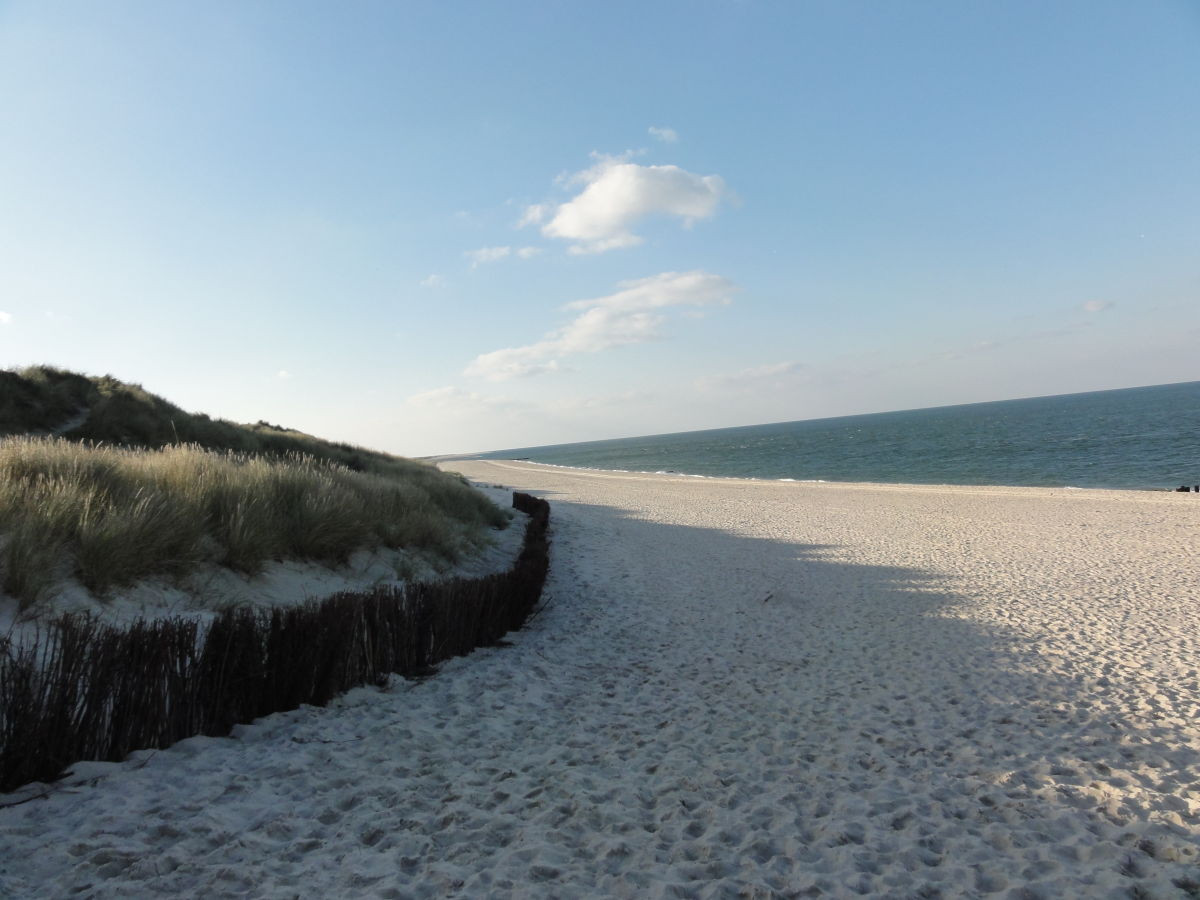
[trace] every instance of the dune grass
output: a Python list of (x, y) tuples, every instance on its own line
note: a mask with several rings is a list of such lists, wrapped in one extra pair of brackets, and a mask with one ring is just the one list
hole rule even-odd
[(318, 438), (263, 421), (248, 426), (187, 412), (139, 386), (108, 376), (89, 376), (45, 366), (0, 371), (0, 587), (28, 608), (59, 578), (72, 575), (99, 594), (149, 575), (182, 573), (207, 560), (254, 574), (270, 559), (295, 558), (337, 563), (361, 547), (417, 548), (450, 559), (486, 525), (503, 525), (507, 515), (461, 481), (425, 463)]
[(549, 569), (548, 503), (518, 492), (512, 503), (529, 516), (520, 553), (508, 571), (481, 577), (381, 587), (365, 592), (345, 592), (285, 609), (226, 608), (204, 627), (195, 618), (167, 617), (116, 628), (89, 616), (66, 615), (50, 621), (16, 641), (0, 634), (0, 793), (35, 780), (52, 781), (77, 759), (121, 760), (137, 748), (164, 747), (194, 734), (226, 735), (235, 724), (304, 704), (325, 705), (333, 696), (359, 684), (384, 684), (391, 673), (413, 678), (429, 675), (439, 662), (497, 642), (508, 632), (521, 627), (535, 611)]
[(371, 453), (370, 470), (358, 471), (341, 462), (292, 450), (273, 455), (207, 449), (194, 443), (143, 449), (84, 444), (60, 438), (23, 436), (0, 439), (0, 586), (28, 610), (60, 577), (73, 576), (99, 595), (151, 575), (182, 574), (202, 562), (214, 562), (253, 575), (270, 559), (308, 559), (330, 564), (343, 563), (355, 549), (379, 547), (419, 549), (452, 560), (487, 527), (507, 524), (507, 514), (459, 479), (418, 462)]
[(84, 421), (61, 433), (64, 438), (84, 442), (114, 444), (127, 447), (154, 448), (190, 443), (207, 449), (282, 457), (299, 454), (340, 464), (352, 470), (426, 479), (431, 468), (411, 460), (343, 443), (327, 441), (308, 434), (262, 421), (252, 424), (241, 424), (188, 412), (136, 384), (124, 382), (112, 376), (88, 376), (48, 366), (35, 366), (12, 370), (0, 370), (0, 437), (54, 432), (84, 412)]
[(92, 381), (86, 377), (48, 367), (32, 367), (16, 371), (0, 370), (0, 436), (33, 432), (49, 432), (68, 420), (87, 405), (94, 388)]

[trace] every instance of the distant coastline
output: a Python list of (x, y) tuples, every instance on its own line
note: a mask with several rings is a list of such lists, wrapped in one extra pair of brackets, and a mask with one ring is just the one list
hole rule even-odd
[(455, 462), (486, 462), (495, 464), (520, 463), (569, 474), (642, 478), (675, 478), (683, 481), (694, 480), (699, 484), (717, 485), (742, 482), (765, 486), (825, 486), (836, 488), (937, 490), (938, 489), (996, 491), (1009, 490), (1059, 492), (1106, 492), (1116, 494), (1138, 493), (1159, 494), (1177, 493), (1176, 488), (1129, 488), (1062, 485), (1031, 485), (896, 481), (846, 481), (827, 479), (760, 478), (751, 476), (705, 475), (674, 471), (652, 471), (573, 466), (540, 462), (526, 458), (484, 457), (465, 454), (438, 458), (448, 471), (455, 471)]
[(568, 444), (515, 448), (458, 456), (473, 459), (522, 459), (570, 468), (787, 481), (911, 484), (989, 485), (1130, 490), (1174, 490), (1181, 485), (1200, 483), (1200, 465), (1193, 452), (1200, 443), (1200, 381), (1175, 384), (759, 425)]

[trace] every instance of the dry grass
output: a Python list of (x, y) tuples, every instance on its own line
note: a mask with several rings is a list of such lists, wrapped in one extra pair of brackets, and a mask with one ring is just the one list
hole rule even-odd
[(189, 443), (212, 450), (228, 451), (282, 458), (298, 453), (338, 464), (355, 471), (370, 472), (436, 482), (436, 470), (412, 460), (320, 438), (263, 421), (252, 424), (239, 424), (184, 410), (136, 384), (124, 382), (112, 376), (88, 376), (48, 366), (36, 366), (15, 370), (0, 370), (0, 437), (56, 433), (70, 440), (149, 449)]
[(508, 515), (462, 481), (418, 462), (372, 454), (370, 471), (357, 471), (337, 462), (294, 452), (276, 456), (207, 450), (197, 445), (174, 445), (151, 451), (88, 445), (57, 438), (19, 437), (0, 440), (0, 586), (28, 609), (62, 576), (72, 575), (98, 594), (150, 575), (182, 573), (205, 560), (255, 574), (269, 559), (296, 558), (339, 564), (357, 549), (368, 547), (418, 548), (452, 560), (488, 526), (506, 525)]
[(164, 747), (193, 734), (226, 735), (235, 724), (304, 704), (323, 705), (337, 694), (359, 684), (382, 684), (390, 674), (427, 676), (439, 662), (500, 641), (505, 633), (521, 627), (534, 612), (548, 571), (548, 503), (519, 493), (513, 504), (530, 514), (520, 555), (507, 572), (489, 576), (337, 594), (320, 601), (266, 611), (240, 607), (226, 609), (205, 627), (193, 618), (139, 620), (127, 628), (112, 627), (92, 617), (68, 615), (49, 622), (15, 641), (0, 635), (0, 793), (33, 780), (51, 781), (75, 760), (87, 759), (120, 760), (137, 747)]

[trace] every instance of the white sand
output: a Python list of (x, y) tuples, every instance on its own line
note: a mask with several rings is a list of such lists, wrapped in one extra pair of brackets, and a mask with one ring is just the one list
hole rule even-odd
[(119, 764), (85, 764), (46, 797), (0, 811), (0, 896), (478, 897), (483, 896), (847, 896), (1172, 897), (1200, 882), (1200, 621), (1200, 497), (1162, 493), (776, 483), (571, 471), (520, 463), (454, 462), (449, 468), (544, 495), (553, 505), (552, 605), (506, 647), (480, 651), (425, 681), (354, 691), (330, 708), (275, 715), (238, 730), (238, 739), (196, 739)]

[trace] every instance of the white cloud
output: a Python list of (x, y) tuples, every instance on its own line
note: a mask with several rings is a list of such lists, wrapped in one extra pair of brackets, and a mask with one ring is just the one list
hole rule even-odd
[(674, 129), (667, 127), (660, 127), (650, 126), (647, 132), (655, 138), (665, 143), (676, 143), (678, 140), (678, 134)]
[(782, 384), (784, 380), (806, 368), (801, 362), (789, 361), (748, 368), (735, 373), (705, 377), (697, 380), (697, 386), (703, 389), (715, 388), (734, 389), (746, 389), (772, 384)]
[(6, 325), (10, 324), (13, 318), (11, 314), (0, 310), (0, 325)]
[(475, 268), (482, 264), (493, 262), (504, 258), (510, 255), (512, 251), (511, 246), (498, 246), (494, 247), (484, 247), (476, 250), (464, 252), (471, 261), (471, 268)]
[(451, 386), (441, 387), (409, 396), (406, 402), (414, 406), (441, 407), (453, 404), (465, 394), (461, 389)]
[(454, 386), (447, 386), (409, 396), (406, 401), (411, 406), (434, 410), (461, 412), (486, 409), (499, 409), (512, 406), (512, 401), (502, 397), (489, 396), (465, 390)]
[(632, 405), (642, 405), (649, 401), (654, 399), (655, 395), (649, 392), (640, 390), (631, 390), (616, 394), (574, 397), (563, 399), (552, 405), (554, 410), (566, 413), (574, 413), (615, 408), (626, 410)]
[(520, 224), (542, 224), (542, 233), (549, 237), (573, 241), (570, 252), (577, 254), (591, 254), (639, 244), (643, 239), (630, 230), (636, 222), (650, 215), (661, 214), (681, 218), (686, 226), (713, 215), (721, 199), (727, 193), (723, 179), (716, 175), (699, 176), (673, 165), (645, 166), (630, 162), (626, 157), (601, 157), (595, 165), (566, 179), (566, 183), (585, 185), (573, 199), (554, 207), (544, 204), (528, 207)]
[(292, 378), (292, 374), (287, 370), (278, 370), (276, 377), (281, 380), (287, 380)]
[(1112, 308), (1115, 304), (1109, 301), (1099, 300), (1091, 300), (1082, 304), (1080, 308), (1089, 313), (1095, 313), (1104, 311)]
[(545, 359), (556, 350), (546, 341), (524, 347), (503, 349), (480, 355), (465, 369), (463, 374), (470, 377), (481, 377), (493, 381), (499, 381), (543, 375), (559, 371), (563, 368), (556, 359)]
[(433, 289), (444, 287), (446, 284), (445, 279), (441, 276), (437, 274), (431, 274), (419, 282), (420, 286)]
[(464, 254), (471, 260), (471, 268), (476, 268), (480, 265), (498, 261), (514, 255), (521, 259), (530, 259), (542, 253), (542, 248), (531, 246), (516, 248), (509, 246), (496, 246), (494, 247), (485, 247), (472, 251), (468, 251)]
[(541, 224), (545, 219), (553, 210), (553, 204), (534, 204), (527, 207), (517, 223), (517, 227), (524, 227), (530, 225)]
[(572, 321), (533, 344), (484, 353), (470, 363), (464, 374), (496, 381), (545, 374), (562, 369), (560, 358), (573, 355), (599, 352), (613, 347), (648, 342), (661, 336), (659, 329), (666, 317), (657, 311), (671, 307), (695, 307), (728, 303), (736, 287), (723, 277), (701, 271), (681, 273), (668, 272), (642, 279), (620, 283), (618, 292), (608, 296), (569, 303), (564, 309), (580, 312)]

